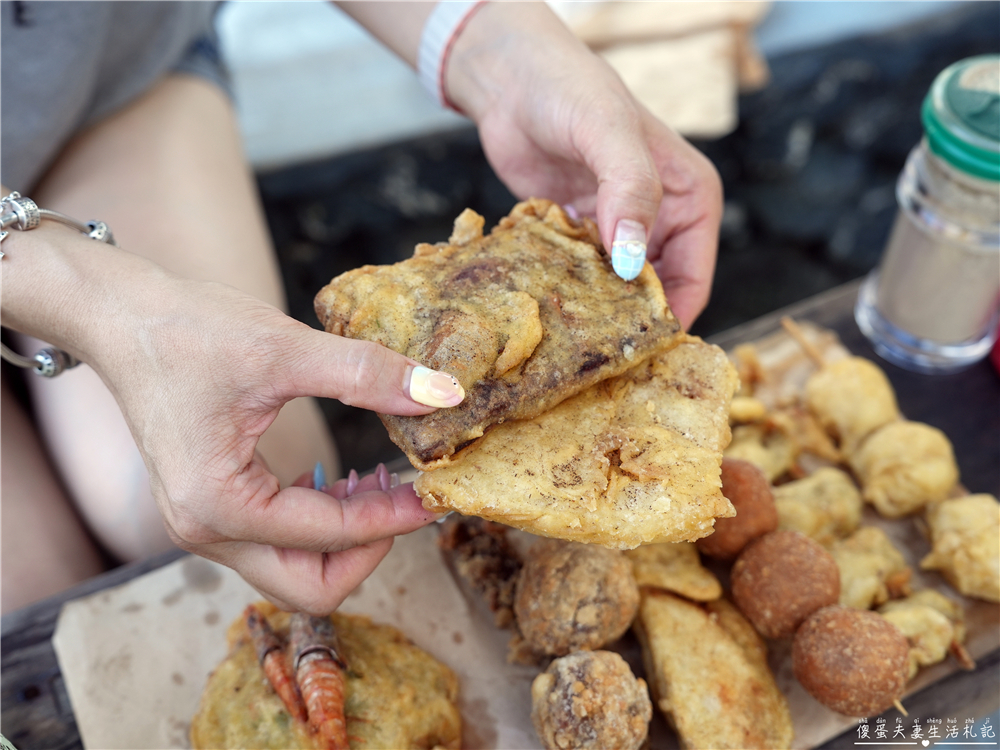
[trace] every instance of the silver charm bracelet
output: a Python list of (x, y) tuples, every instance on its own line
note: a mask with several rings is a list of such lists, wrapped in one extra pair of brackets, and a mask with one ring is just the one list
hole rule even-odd
[[(55, 211), (39, 208), (34, 201), (14, 191), (0, 200), (0, 244), (9, 235), (8, 229), (25, 231), (37, 228), (43, 219), (53, 220), (78, 230), (92, 239), (117, 246), (109, 227), (104, 222), (94, 221), (84, 223)], [(79, 360), (63, 350), (53, 347), (46, 347), (37, 352), (33, 357), (25, 357), (18, 354), (0, 342), (0, 356), (6, 361), (18, 367), (32, 370), (38, 375), (51, 378), (79, 364)], [(5, 254), (0, 250), (0, 259)]]

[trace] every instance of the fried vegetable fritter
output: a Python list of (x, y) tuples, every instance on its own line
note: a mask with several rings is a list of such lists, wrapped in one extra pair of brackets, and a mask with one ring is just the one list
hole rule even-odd
[(1000, 601), (1000, 504), (994, 496), (987, 494), (977, 494), (943, 501), (927, 508), (926, 517), (931, 534), (932, 550), (919, 564), (922, 569), (938, 570), (962, 594), (995, 602)]
[(734, 515), (733, 507), (721, 494), (720, 468), (723, 447), (729, 442), (728, 405), (736, 385), (736, 373), (721, 349), (690, 336), (671, 351), (651, 359), (620, 376), (597, 385), (534, 419), (507, 422), (494, 428), (479, 443), (455, 457), (453, 464), (420, 474), (413, 485), (427, 508), (439, 512), (450, 510), (499, 522), (539, 535), (626, 549), (657, 542), (692, 541), (711, 532), (715, 518)]
[(646, 674), (656, 704), (676, 731), (684, 748), (712, 748), (716, 750), (755, 748), (785, 748), (790, 747), (793, 731), (788, 703), (775, 682), (767, 663), (766, 647), (753, 628), (727, 600), (721, 599), (702, 605), (692, 603), (666, 592), (647, 589), (642, 592), (642, 602), (635, 627), (642, 648)]
[[(367, 750), (429, 750), (440, 747), (456, 750), (461, 747), (461, 718), (457, 705), (459, 682), (453, 671), (410, 642), (403, 633), (391, 626), (376, 624), (365, 616), (331, 614), (347, 668), (345, 714), (351, 747)], [(228, 628), (229, 654), (210, 676), (191, 726), (191, 746), (197, 750), (276, 748), (282, 750), (319, 748), (318, 737), (310, 732), (306, 723), (293, 719), (263, 673), (242, 615)], [(287, 641), (291, 615), (264, 601), (256, 604), (280, 639)]]
[(378, 342), (431, 368), (453, 374), (465, 389), (466, 399), (458, 406), (412, 417), (380, 415), (393, 441), (405, 452), (414, 466), (424, 470), (447, 463), (454, 452), (479, 437), (493, 425), (509, 420), (532, 418), (586, 388), (673, 347), (681, 330), (668, 305), (659, 279), (648, 262), (636, 280), (627, 283), (615, 274), (592, 221), (574, 222), (552, 201), (534, 199), (518, 204), (487, 237), (482, 235), (483, 218), (467, 209), (457, 220), (449, 243), (418, 245), (413, 258), (390, 266), (364, 266), (334, 278), (316, 297), (314, 309), (328, 333)]
[(640, 750), (647, 736), (649, 723), (652, 717), (652, 706), (645, 681), (634, 676), (629, 666), (619, 654), (607, 651), (580, 651), (554, 660), (545, 671), (536, 677), (532, 685), (532, 722), (546, 750), (610, 750)]
[(797, 530), (825, 546), (852, 533), (861, 523), (863, 504), (860, 492), (849, 475), (844, 471), (831, 467), (821, 467), (809, 476), (776, 487), (772, 490), (779, 519), (779, 528)]
[(908, 594), (911, 571), (904, 557), (881, 528), (874, 526), (863, 526), (850, 536), (833, 544), (831, 550), (840, 572), (841, 583), (840, 604), (866, 610), (892, 599)]

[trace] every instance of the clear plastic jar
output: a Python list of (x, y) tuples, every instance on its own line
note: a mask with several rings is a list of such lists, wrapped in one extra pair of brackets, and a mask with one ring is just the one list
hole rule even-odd
[(863, 282), (855, 310), (856, 321), (881, 356), (905, 368), (930, 373), (960, 370), (986, 356), (996, 339), (1000, 314), (1000, 56), (990, 55), (963, 60), (940, 73), (931, 88), (921, 112), (926, 136), (910, 155), (897, 183), (898, 215), (879, 267)]

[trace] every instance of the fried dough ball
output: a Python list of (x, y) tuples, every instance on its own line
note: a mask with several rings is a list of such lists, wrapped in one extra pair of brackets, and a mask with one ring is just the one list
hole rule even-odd
[(634, 676), (629, 666), (619, 654), (606, 651), (581, 651), (555, 659), (546, 670), (535, 678), (532, 685), (532, 723), (546, 750), (593, 749), (637, 750), (644, 744), (652, 714), (652, 706), (645, 681)]
[(890, 382), (881, 369), (871, 361), (860, 357), (848, 357), (825, 365), (808, 379), (805, 386), (806, 403), (828, 433), (839, 440), (839, 446), (845, 455), (851, 456), (862, 440), (879, 427), (900, 417), (895, 394)]
[(602, 547), (542, 538), (529, 548), (516, 586), (514, 610), (518, 627), (527, 644), (538, 653), (559, 656), (578, 650), (599, 648), (621, 637), (632, 623), (639, 607), (639, 591), (633, 575), (632, 562), (620, 552)]
[(924, 589), (902, 599), (888, 602), (878, 609), (879, 614), (895, 625), (906, 637), (910, 645), (909, 656), (909, 678), (913, 677), (922, 666), (927, 666), (943, 661), (949, 652), (955, 655), (961, 666), (967, 669), (974, 669), (974, 664), (962, 645), (965, 635), (964, 619), (961, 606), (933, 589)]
[(810, 695), (828, 708), (848, 716), (869, 716), (881, 713), (901, 696), (909, 676), (909, 645), (905, 636), (897, 627), (875, 612), (834, 605), (818, 610), (805, 620), (794, 636), (792, 653), (794, 675)]
[(711, 557), (726, 560), (734, 559), (751, 540), (777, 528), (778, 518), (770, 484), (761, 469), (747, 461), (731, 458), (722, 458), (721, 469), (722, 493), (735, 507), (737, 515), (733, 517), (716, 519), (713, 534), (695, 541), (698, 551)]
[(944, 501), (927, 508), (926, 517), (931, 534), (932, 550), (920, 563), (920, 568), (940, 570), (948, 582), (962, 594), (995, 602), (1000, 601), (1000, 504), (994, 496), (987, 494), (976, 494)]
[(913, 512), (927, 504), (944, 500), (958, 481), (959, 473), (951, 443), (941, 430), (919, 422), (897, 421), (883, 426), (870, 435), (850, 457), (850, 465), (861, 483), (863, 498), (873, 504), (880, 514), (889, 518), (897, 518)]
[(735, 603), (761, 634), (768, 638), (778, 638), (791, 635), (808, 616), (820, 608), (837, 602), (840, 591), (839, 571), (833, 557), (818, 543), (797, 531), (789, 530), (777, 530), (761, 536), (748, 545), (734, 563), (731, 573), (731, 591)]
[(909, 593), (909, 583), (912, 573), (903, 556), (882, 529), (874, 526), (867, 526), (859, 529), (849, 537), (834, 544), (831, 551), (840, 572), (840, 604), (861, 609), (868, 609)]
[(861, 522), (863, 503), (861, 495), (851, 477), (844, 471), (831, 467), (822, 467), (807, 477), (778, 486), (772, 489), (779, 522), (778, 528), (797, 530), (826, 546), (856, 530)]

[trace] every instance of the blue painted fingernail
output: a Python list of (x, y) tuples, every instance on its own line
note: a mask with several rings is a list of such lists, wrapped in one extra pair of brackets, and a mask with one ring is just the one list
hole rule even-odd
[(324, 468), (321, 462), (317, 461), (317, 462), (314, 468), (313, 477), (313, 487), (317, 490), (322, 490), (326, 488), (326, 477)]
[(613, 268), (617, 275), (628, 281), (635, 279), (642, 270), (645, 263), (646, 251), (646, 235), (645, 228), (637, 222), (630, 220), (620, 220), (616, 226), (611, 255)]

